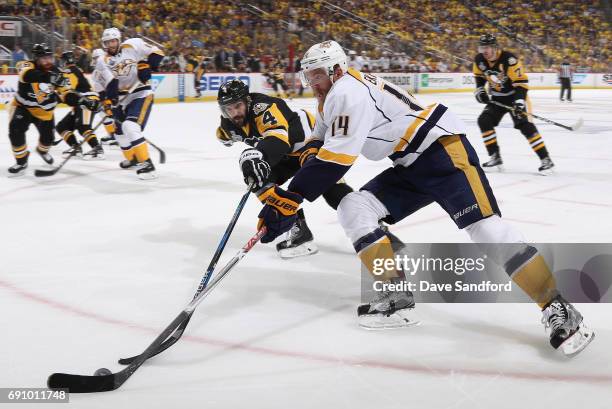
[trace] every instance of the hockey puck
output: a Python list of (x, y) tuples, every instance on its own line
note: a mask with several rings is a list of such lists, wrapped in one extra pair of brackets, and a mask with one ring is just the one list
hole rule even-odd
[(94, 376), (104, 376), (111, 375), (112, 373), (109, 369), (105, 368), (100, 368), (95, 371)]

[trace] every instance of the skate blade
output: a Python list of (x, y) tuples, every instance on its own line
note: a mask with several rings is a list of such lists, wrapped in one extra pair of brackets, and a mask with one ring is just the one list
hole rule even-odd
[(497, 166), (486, 167), (482, 167), (485, 172), (488, 173), (495, 173), (495, 172), (499, 173), (503, 173), (505, 170), (504, 166), (502, 165), (495, 165)]
[(147, 172), (149, 173), (144, 173), (138, 174), (139, 179), (144, 180), (152, 180), (157, 178), (157, 176), (156, 172)]
[(25, 169), (15, 173), (10, 173), (10, 171), (7, 175), (7, 177), (12, 178), (17, 178), (25, 175), (26, 174), (26, 170)]
[(98, 156), (94, 157), (90, 156), (85, 156), (82, 158), (86, 161), (98, 161), (105, 160), (105, 156), (103, 155)]
[(377, 314), (369, 314), (358, 316), (358, 323), (361, 328), (372, 331), (392, 329), (408, 328), (420, 325), (421, 322), (417, 314), (415, 313), (414, 308), (397, 311), (389, 316), (387, 316), (381, 313)]
[(290, 259), (304, 256), (311, 255), (318, 253), (318, 249), (316, 245), (312, 242), (307, 242), (293, 248), (289, 248), (278, 250), (278, 253), (281, 259)]
[(564, 354), (569, 357), (572, 357), (576, 355), (586, 348), (593, 340), (595, 337), (594, 331), (583, 324), (581, 324), (578, 330), (571, 336), (561, 345), (561, 349)]
[(552, 168), (551, 169), (541, 170), (543, 171), (538, 171), (538, 174), (542, 176), (550, 176), (554, 174), (554, 172)]

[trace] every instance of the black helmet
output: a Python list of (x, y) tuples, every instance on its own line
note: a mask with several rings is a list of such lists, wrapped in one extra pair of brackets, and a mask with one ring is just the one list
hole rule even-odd
[(249, 88), (247, 84), (238, 79), (232, 79), (222, 84), (219, 89), (218, 94), (217, 100), (219, 105), (222, 106), (234, 103), (243, 100), (247, 99), (249, 95)]
[(479, 46), (486, 46), (497, 45), (497, 41), (495, 36), (491, 34), (482, 34), (479, 40)]
[(74, 55), (73, 51), (66, 51), (61, 54), (61, 55), (60, 59), (63, 66), (74, 65), (75, 63)]
[(226, 107), (231, 104), (241, 101), (244, 101), (246, 108), (246, 116), (245, 118), (249, 116), (250, 100), (248, 85), (238, 79), (232, 79), (222, 84), (219, 89), (218, 94), (217, 101), (223, 116), (226, 118), (231, 119)]
[(35, 44), (32, 49), (32, 54), (35, 60), (36, 59), (46, 56), (50, 56), (53, 55), (53, 54), (49, 46), (45, 43), (41, 43), (39, 44)]

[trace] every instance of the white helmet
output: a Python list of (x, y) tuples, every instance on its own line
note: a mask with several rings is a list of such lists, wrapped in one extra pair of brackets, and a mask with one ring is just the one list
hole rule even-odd
[(91, 61), (91, 66), (94, 67), (96, 66), (98, 59), (99, 59), (105, 55), (105, 53), (103, 49), (99, 48), (92, 50)]
[(121, 42), (121, 33), (118, 28), (114, 27), (110, 27), (112, 28), (108, 28), (103, 31), (101, 39), (102, 47), (105, 48), (105, 42), (111, 40), (115, 39), (119, 41), (120, 44)]
[(313, 45), (304, 55), (301, 61), (301, 68), (300, 77), (302, 82), (305, 87), (309, 86), (305, 73), (308, 71), (320, 68), (326, 69), (327, 74), (333, 78), (334, 68), (338, 64), (344, 74), (348, 69), (348, 63), (346, 54), (340, 45), (335, 41), (331, 40)]

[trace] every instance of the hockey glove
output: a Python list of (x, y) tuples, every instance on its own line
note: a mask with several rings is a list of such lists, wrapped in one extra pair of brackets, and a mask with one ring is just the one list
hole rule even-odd
[(525, 105), (525, 101), (522, 99), (519, 99), (515, 100), (512, 106), (513, 107), (513, 111), (512, 112), (513, 116), (519, 120), (522, 120), (527, 119), (526, 109)]
[(150, 65), (146, 62), (142, 61), (137, 64), (138, 69), (137, 74), (139, 79), (141, 83), (146, 84), (151, 78), (152, 71)]
[(489, 96), (484, 88), (485, 87), (479, 87), (474, 91), (474, 95), (476, 99), (479, 103), (485, 104), (489, 104), (490, 100)]
[(284, 233), (290, 230), (297, 220), (297, 211), (303, 199), (299, 194), (284, 190), (276, 185), (268, 185), (262, 189), (264, 192), (259, 192), (258, 197), (264, 205), (263, 209), (259, 212), (258, 230), (265, 226), (267, 230), (266, 234), (262, 237), (261, 242), (266, 243), (271, 242)]
[(323, 141), (315, 139), (313, 139), (306, 143), (306, 144), (301, 150), (299, 158), (300, 167), (304, 166), (305, 162), (313, 158), (317, 155), (320, 148), (323, 144)]
[(99, 110), (100, 106), (100, 101), (97, 99), (90, 98), (86, 97), (81, 97), (79, 100), (79, 105), (93, 112), (97, 112)]
[(253, 183), (252, 191), (254, 192), (261, 189), (267, 181), (271, 172), (271, 167), (264, 159), (262, 152), (254, 148), (250, 148), (243, 151), (240, 157), (239, 162), (244, 178), (246, 184)]

